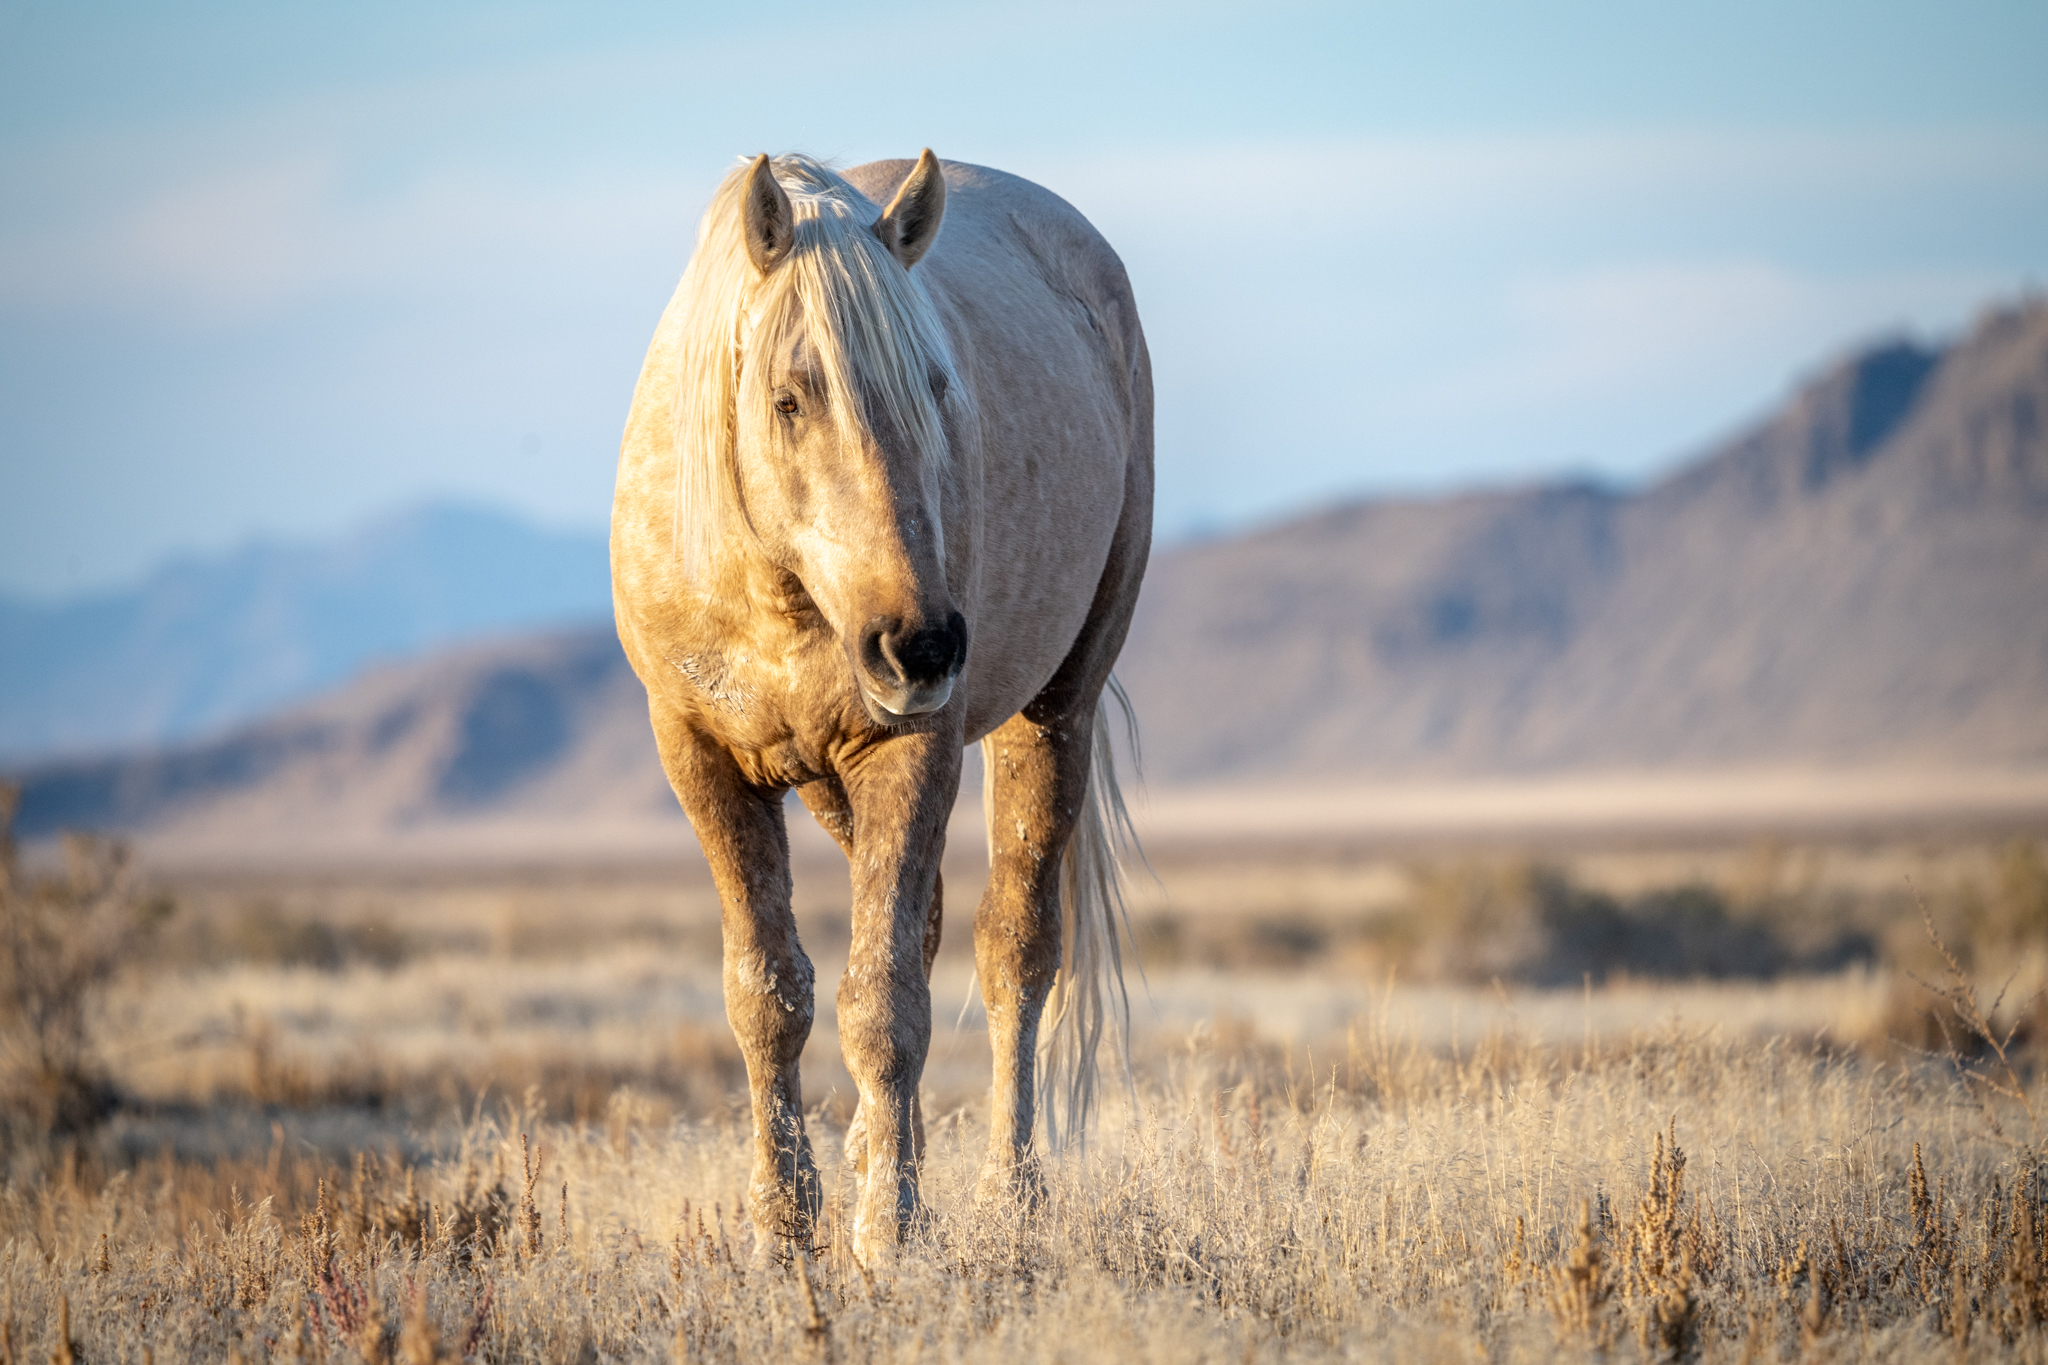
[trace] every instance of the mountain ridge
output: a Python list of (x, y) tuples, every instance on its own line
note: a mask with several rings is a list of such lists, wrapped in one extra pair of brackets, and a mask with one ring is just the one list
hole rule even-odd
[[(1881, 753), (1904, 760), (2031, 761), (2047, 753), (2048, 679), (2048, 304), (1997, 311), (1941, 355), (1892, 343), (1828, 368), (1772, 415), (1639, 492), (1567, 484), (1338, 507), (1233, 541), (1169, 550), (1157, 558), (1120, 670), (1148, 719), (1153, 770), (1169, 780), (1357, 769), (1430, 773), (1752, 761), (1784, 755), (1836, 763)], [(1959, 664), (1945, 674), (1901, 638), (1917, 632)], [(1886, 715), (1870, 694), (1878, 679), (1907, 692)], [(1958, 686), (1983, 692), (1970, 716), (1929, 714), (1954, 710)], [(1230, 680), (1227, 707), (1188, 680)], [(1839, 723), (1811, 713), (1833, 697), (1850, 712)]]
[[(1170, 787), (1223, 781), (1328, 784), (1374, 779), (1772, 768), (1994, 769), (2048, 767), (2048, 301), (1991, 311), (1971, 333), (1939, 351), (1893, 341), (1819, 371), (1779, 408), (1648, 487), (1627, 491), (1573, 481), (1418, 499), (1364, 499), (1156, 555), (1119, 669), (1145, 723), (1146, 768)], [(385, 669), (283, 715), (165, 752), (41, 766), (24, 774), (23, 833), (83, 824), (230, 838), (321, 827), (365, 839), (504, 817), (546, 822), (676, 820), (647, 729), (644, 698), (606, 626), (484, 643)]]
[(0, 597), (0, 757), (16, 764), (59, 756), (189, 740), (311, 696), (348, 678), (368, 664), (491, 634), (602, 618), (610, 613), (608, 551), (604, 534), (546, 531), (490, 509), (457, 504), (429, 504), (377, 520), (336, 541), (303, 545), (256, 540), (220, 557), (181, 556), (130, 587), (47, 605)]

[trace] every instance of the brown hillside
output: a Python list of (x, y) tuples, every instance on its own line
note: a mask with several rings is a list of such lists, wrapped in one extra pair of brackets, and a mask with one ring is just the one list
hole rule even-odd
[(1568, 487), (1342, 507), (1234, 540), (1173, 550), (1156, 559), (1121, 672), (1144, 713), (1152, 771), (1169, 781), (1248, 774), (1330, 776), (1788, 763), (2004, 764), (2048, 759), (2048, 304), (1992, 314), (1973, 335), (1939, 356), (1898, 344), (1864, 354), (1827, 372), (1767, 422), (1637, 495)]

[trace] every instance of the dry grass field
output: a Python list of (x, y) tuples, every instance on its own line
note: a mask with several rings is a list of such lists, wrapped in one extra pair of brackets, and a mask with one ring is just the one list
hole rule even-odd
[[(1033, 1210), (973, 1204), (987, 1068), (962, 921), (979, 888), (971, 857), (946, 871), (954, 922), (933, 981), (939, 1026), (926, 1079), (928, 1216), (895, 1269), (862, 1268), (845, 1251), (849, 1179), (836, 1160), (851, 1089), (839, 1065), (828, 989), (804, 1069), (829, 1200), (815, 1247), (758, 1244), (746, 1217), (738, 1057), (721, 1018), (714, 895), (687, 867), (143, 879), (91, 845), (37, 876), (10, 865), (5, 908), (5, 1188), (0, 1194), (0, 1361), (1218, 1360), (1999, 1360), (2048, 1358), (2048, 1092), (2041, 1083), (2048, 913), (2045, 845), (2004, 831), (1778, 844), (1708, 839), (1525, 848), (1161, 848), (1132, 908), (1146, 979), (1133, 978), (1133, 1086), (1113, 1091), (1089, 1143), (1050, 1164), (1048, 1198)], [(799, 913), (824, 983), (844, 958), (844, 876), (820, 860), (799, 870)]]

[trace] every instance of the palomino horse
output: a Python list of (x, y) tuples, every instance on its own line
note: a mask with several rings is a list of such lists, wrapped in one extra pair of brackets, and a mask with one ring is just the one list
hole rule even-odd
[(934, 158), (928, 149), (916, 162), (877, 162), (839, 173), (803, 156), (759, 157), (726, 177), (705, 215), (692, 259), (660, 322), (640, 375), (623, 442), (611, 537), (616, 613), (622, 644), (645, 687), (665, 772), (696, 831), (721, 893), (725, 1000), (748, 1070), (754, 1129), (750, 1204), (764, 1236), (806, 1236), (819, 1212), (818, 1181), (803, 1120), (797, 1061), (813, 1021), (813, 969), (796, 936), (782, 798), (791, 786), (850, 858), (853, 898), (850, 961), (836, 997), (845, 1060), (860, 1094), (847, 1152), (861, 1176), (852, 1245), (863, 1262), (891, 1258), (916, 1208), (922, 1125), (917, 1096), (932, 1025), (928, 978), (941, 927), (940, 858), (967, 742), (983, 744), (991, 877), (974, 921), (975, 961), (994, 1053), (991, 1140), (979, 1194), (1029, 1198), (1038, 1180), (1032, 1141), (1041, 1057), (1049, 1140), (1085, 1121), (1103, 1025), (1128, 1016), (1117, 949), (1117, 845), (1125, 829), (1102, 703), (1148, 559), (1153, 478), (1151, 371), (1130, 287), (1118, 257), (1073, 207), (1022, 178)]

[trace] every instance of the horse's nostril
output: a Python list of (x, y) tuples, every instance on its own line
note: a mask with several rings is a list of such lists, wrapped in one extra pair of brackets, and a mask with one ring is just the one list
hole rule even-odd
[(861, 649), (862, 661), (876, 678), (910, 686), (922, 686), (940, 682), (956, 674), (964, 662), (966, 639), (965, 619), (955, 610), (945, 624), (906, 632), (894, 628), (896, 622), (877, 619), (864, 634)]
[(870, 622), (861, 639), (860, 658), (862, 664), (870, 674), (879, 679), (900, 679), (900, 672), (889, 642), (896, 625), (896, 621), (879, 618)]
[(939, 627), (915, 632), (902, 641), (896, 652), (898, 663), (905, 681), (922, 682), (940, 679), (950, 674), (955, 656), (954, 640), (950, 629)]

